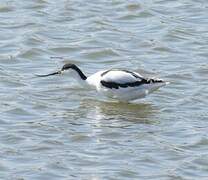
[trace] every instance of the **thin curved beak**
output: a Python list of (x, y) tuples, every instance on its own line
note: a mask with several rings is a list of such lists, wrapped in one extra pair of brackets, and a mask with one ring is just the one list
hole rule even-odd
[(53, 73), (42, 75), (35, 75), (38, 77), (45, 77), (55, 75), (62, 74), (62, 71), (61, 70)]

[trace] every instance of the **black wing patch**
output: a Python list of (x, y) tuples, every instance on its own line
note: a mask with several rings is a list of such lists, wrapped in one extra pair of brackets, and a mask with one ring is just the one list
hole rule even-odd
[(103, 80), (101, 80), (101, 84), (106, 87), (111, 89), (116, 88), (114, 89), (119, 89), (119, 87), (123, 88), (132, 87), (138, 86), (144, 84), (146, 84), (147, 81), (144, 79), (140, 80), (142, 81), (137, 81), (128, 83), (124, 83), (124, 84), (112, 82), (107, 82)]
[(146, 79), (142, 79), (141, 81), (137, 81), (128, 83), (124, 83), (124, 84), (112, 82), (107, 82), (103, 80), (102, 79), (100, 83), (104, 86), (108, 88), (113, 89), (113, 88), (116, 89), (122, 88), (133, 87), (139, 86), (145, 84), (155, 83), (159, 83), (163, 82), (162, 80)]
[(162, 80), (154, 79), (146, 79), (133, 72), (127, 70), (123, 70), (111, 69), (106, 71), (101, 74), (102, 77), (108, 73), (108, 72), (113, 71), (122, 71), (130, 74), (136, 78), (137, 79), (140, 79), (138, 80), (139, 81), (135, 80), (135, 82), (122, 83), (110, 82), (109, 82), (102, 80), (100, 82), (103, 86), (108, 88), (113, 89), (113, 88), (116, 89), (122, 88), (133, 87), (139, 86), (144, 84), (159, 83), (163, 82)]

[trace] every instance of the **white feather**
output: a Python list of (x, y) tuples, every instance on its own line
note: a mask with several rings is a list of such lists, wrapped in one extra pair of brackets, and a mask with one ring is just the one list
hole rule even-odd
[[(101, 77), (101, 80), (103, 80), (107, 82), (112, 82), (124, 84), (125, 83), (131, 83), (137, 81), (141, 81), (141, 78), (137, 78), (130, 73), (125, 71), (117, 70), (112, 70), (108, 72)], [(137, 73), (134, 74), (137, 75), (139, 77), (141, 77), (141, 75)]]

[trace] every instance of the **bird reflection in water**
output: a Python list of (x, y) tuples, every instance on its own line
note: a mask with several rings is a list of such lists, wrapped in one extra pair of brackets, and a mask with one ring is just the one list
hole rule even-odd
[(88, 110), (86, 112), (85, 118), (86, 117), (89, 119), (97, 121), (110, 120), (114, 120), (114, 122), (123, 121), (127, 122), (136, 123), (140, 123), (151, 124), (155, 122), (154, 120), (155, 114), (157, 114), (158, 109), (151, 104), (146, 103), (134, 104), (118, 102), (107, 102), (103, 101), (87, 100), (83, 100), (79, 108)]

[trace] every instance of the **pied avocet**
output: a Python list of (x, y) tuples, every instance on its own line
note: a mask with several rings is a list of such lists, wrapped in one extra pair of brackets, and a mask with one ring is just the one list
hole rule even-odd
[(100, 71), (88, 77), (84, 76), (86, 75), (74, 64), (68, 63), (62, 67), (62, 69), (56, 72), (44, 75), (38, 75), (39, 77), (43, 77), (60, 74), (68, 72), (74, 72), (70, 74), (79, 82), (83, 85), (94, 89), (106, 96), (110, 98), (116, 99), (120, 101), (132, 101), (137, 99), (142, 98), (163, 86), (167, 84), (169, 84), (161, 79), (151, 78), (146, 78), (140, 75), (139, 73), (126, 70), (114, 69)]

